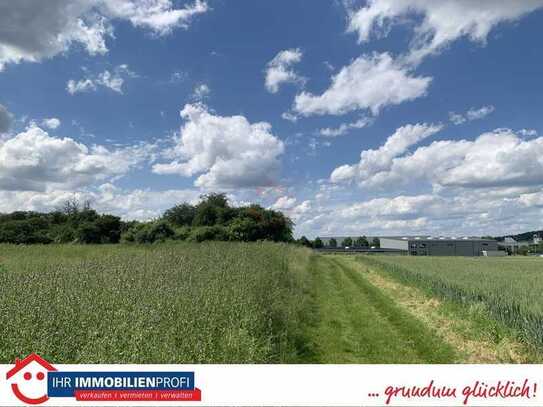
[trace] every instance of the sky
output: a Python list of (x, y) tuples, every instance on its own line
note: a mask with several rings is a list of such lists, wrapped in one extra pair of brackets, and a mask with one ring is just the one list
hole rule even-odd
[(543, 0), (441, 0), (261, 0), (0, 0), (0, 213), (21, 210), (51, 211), (70, 198), (89, 200), (95, 209), (128, 219), (147, 220), (159, 217), (165, 209), (183, 201), (196, 203), (202, 193), (225, 192), (234, 206), (254, 203), (286, 213), (295, 223), (295, 236), (432, 234), (436, 235), (502, 235), (543, 228), (543, 56), (542, 47)]

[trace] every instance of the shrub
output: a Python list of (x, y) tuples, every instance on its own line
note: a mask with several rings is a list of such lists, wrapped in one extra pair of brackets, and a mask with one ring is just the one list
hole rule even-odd
[(229, 240), (229, 235), (227, 230), (224, 226), (216, 225), (214, 226), (204, 226), (196, 228), (193, 228), (187, 240), (194, 242), (213, 241), (211, 240), (220, 241), (224, 241)]

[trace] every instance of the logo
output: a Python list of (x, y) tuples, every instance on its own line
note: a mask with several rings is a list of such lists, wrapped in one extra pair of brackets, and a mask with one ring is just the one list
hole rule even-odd
[(76, 401), (110, 402), (115, 401), (133, 402), (153, 401), (162, 402), (201, 401), (201, 390), (195, 387), (195, 372), (179, 371), (111, 371), (107, 369), (100, 371), (60, 371), (39, 356), (33, 353), (21, 361), (17, 359), (13, 368), (7, 372), (7, 378), (11, 383), (11, 388), (15, 396), (25, 404), (35, 405), (44, 403), (51, 398), (72, 398)]
[(46, 391), (47, 387), (45, 379), (48, 372), (57, 371), (53, 366), (36, 354), (33, 353), (21, 361), (16, 359), (14, 367), (7, 372), (7, 379), (12, 381), (11, 388), (15, 396), (20, 400), (28, 404), (34, 405), (43, 403), (49, 399)]

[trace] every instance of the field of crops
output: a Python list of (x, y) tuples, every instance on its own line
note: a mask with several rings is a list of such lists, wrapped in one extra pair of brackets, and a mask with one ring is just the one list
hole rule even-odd
[(539, 258), (512, 257), (508, 258), (465, 258), (390, 256), (360, 256), (359, 260), (370, 266), (387, 274), (402, 282), (424, 288), (442, 297), (462, 302), (483, 304), (493, 317), (518, 330), (524, 338), (543, 348), (543, 264), (543, 260)]
[(296, 358), (301, 342), (300, 321), (304, 313), (303, 292), (308, 251), (279, 244), (210, 243), (140, 246), (16, 246), (0, 245), (0, 363), (11, 363), (16, 358), (35, 352), (56, 363), (206, 363), (287, 362)]

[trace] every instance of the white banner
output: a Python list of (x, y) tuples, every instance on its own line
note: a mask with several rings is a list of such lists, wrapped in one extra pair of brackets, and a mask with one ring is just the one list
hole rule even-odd
[(0, 406), (38, 405), (51, 406), (97, 405), (102, 406), (188, 406), (192, 405), (215, 406), (254, 406), (258, 405), (275, 406), (530, 406), (543, 406), (543, 365), (57, 365), (48, 363), (36, 355), (12, 365), (0, 365)]

